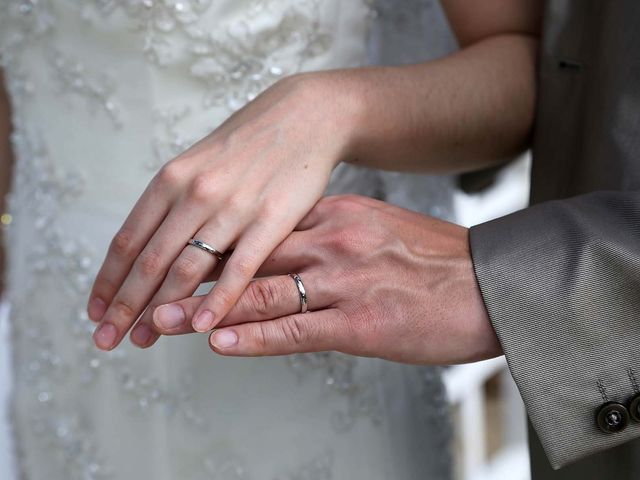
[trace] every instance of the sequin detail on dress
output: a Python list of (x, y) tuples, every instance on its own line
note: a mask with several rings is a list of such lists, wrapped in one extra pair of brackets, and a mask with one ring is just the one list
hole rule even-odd
[(76, 97), (84, 98), (87, 102), (88, 106), (102, 110), (109, 118), (117, 129), (123, 126), (121, 109), (114, 99), (114, 95), (116, 91), (116, 80), (112, 76), (102, 72), (92, 72), (81, 62), (67, 57), (59, 52), (54, 52), (51, 62), (54, 78), (57, 82), (57, 89), (61, 98)]
[(183, 43), (176, 36), (184, 35), (191, 40), (205, 36), (205, 31), (196, 24), (211, 5), (212, 0), (93, 0), (83, 6), (82, 15), (85, 19), (93, 19), (95, 9), (103, 16), (109, 16), (122, 10), (130, 20), (130, 28), (139, 33), (142, 41), (142, 50), (149, 61), (161, 66), (180, 58), (185, 53), (176, 48)]

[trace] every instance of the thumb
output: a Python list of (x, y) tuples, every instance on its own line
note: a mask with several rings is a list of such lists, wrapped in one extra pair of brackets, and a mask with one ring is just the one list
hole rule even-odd
[(153, 316), (153, 323), (156, 330), (163, 335), (178, 335), (190, 333), (194, 333), (191, 320), (198, 307), (202, 302), (205, 296), (201, 295), (189, 297), (170, 303), (158, 306), (154, 309)]

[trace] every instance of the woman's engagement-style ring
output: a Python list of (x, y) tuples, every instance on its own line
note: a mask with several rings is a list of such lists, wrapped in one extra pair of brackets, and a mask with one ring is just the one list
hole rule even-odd
[(186, 244), (191, 245), (201, 249), (215, 256), (220, 260), (224, 259), (223, 258), (223, 253), (221, 253), (210, 245), (200, 240), (195, 239), (191, 238)]

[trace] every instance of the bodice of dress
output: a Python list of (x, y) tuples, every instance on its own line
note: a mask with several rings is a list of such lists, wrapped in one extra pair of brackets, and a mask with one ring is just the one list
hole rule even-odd
[[(307, 0), (138, 0), (77, 2), (73, 1), (7, 1), (0, 2), (0, 31), (3, 61), (17, 118), (28, 116), (39, 119), (37, 126), (30, 120), (30, 129), (39, 129), (58, 165), (78, 168), (77, 157), (91, 152), (99, 157), (106, 150), (108, 159), (97, 158), (82, 165), (88, 178), (119, 175), (119, 180), (132, 179), (122, 190), (137, 193), (143, 174), (150, 175), (169, 159), (212, 130), (230, 114), (279, 78), (300, 71), (362, 64), (365, 55), (363, 38), (366, 34), (368, 10), (360, 1), (350, 2)], [(112, 192), (102, 190), (110, 181), (91, 187), (92, 195), (108, 195)], [(126, 192), (122, 202), (129, 203), (132, 199)]]
[[(16, 383), (12, 413), (21, 468), (27, 478), (76, 479), (153, 479), (298, 480), (418, 478), (419, 472), (440, 472), (432, 478), (444, 478), (449, 470), (446, 456), (447, 426), (442, 388), (436, 371), (328, 353), (265, 359), (227, 359), (213, 357), (202, 336), (163, 339), (151, 350), (142, 352), (127, 344), (111, 353), (97, 352), (90, 339), (93, 326), (84, 312), (89, 289), (111, 238), (159, 166), (219, 125), (226, 117), (281, 77), (301, 71), (361, 65), (367, 61), (367, 37), (373, 13), (366, 0), (0, 0), (0, 54), (12, 103), (16, 165), (9, 203), (13, 221), (7, 231), (5, 247), (9, 256), (7, 298), (11, 305)], [(334, 180), (332, 189), (372, 193), (383, 183), (352, 171)]]

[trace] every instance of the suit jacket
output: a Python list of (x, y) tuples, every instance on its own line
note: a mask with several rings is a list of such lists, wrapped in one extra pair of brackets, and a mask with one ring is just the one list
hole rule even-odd
[[(640, 470), (633, 471), (640, 455), (639, 443), (630, 441), (640, 436), (640, 0), (549, 0), (546, 9), (539, 62), (538, 104), (533, 143), (531, 208), (472, 228), (470, 232), (471, 249), (478, 282), (490, 317), (502, 345), (513, 376), (524, 399), (529, 418), (552, 467), (558, 468), (584, 458), (590, 458), (554, 474), (563, 479), (561, 472), (581, 472), (578, 478), (640, 478)], [(548, 466), (542, 467), (548, 478), (556, 478)], [(624, 446), (592, 456), (618, 445)]]

